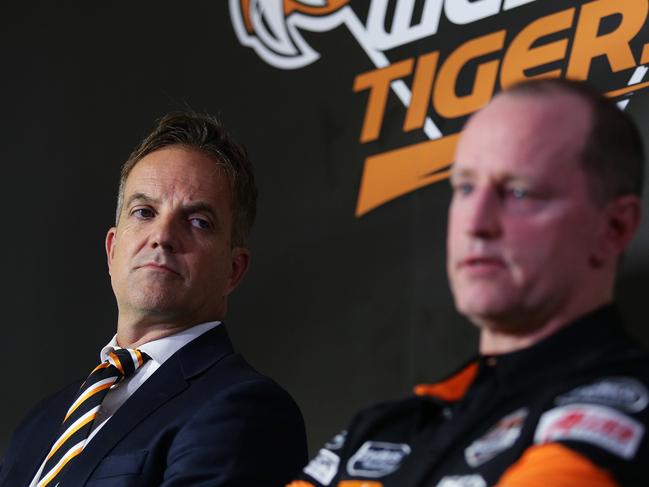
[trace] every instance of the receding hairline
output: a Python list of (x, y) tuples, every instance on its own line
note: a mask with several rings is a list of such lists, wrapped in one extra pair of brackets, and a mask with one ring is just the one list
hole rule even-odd
[[(546, 114), (535, 119), (536, 126), (540, 128), (549, 123), (548, 118), (559, 117), (566, 112), (562, 105), (556, 100), (576, 100), (581, 114), (577, 115), (572, 111), (568, 114), (579, 126), (579, 132), (574, 133), (575, 142), (574, 155), (576, 159), (576, 164), (589, 176), (588, 189), (593, 195), (596, 191), (590, 191), (599, 183), (590, 181), (592, 176), (584, 161), (584, 155), (595, 127), (595, 117), (594, 110), (590, 103), (580, 95), (559, 87), (552, 87), (551, 89), (535, 90), (523, 90), (513, 89), (501, 91), (494, 96), (489, 102), (470, 116), (463, 130), (469, 128), (474, 122), (483, 123), (489, 120), (491, 110), (504, 102), (519, 102), (533, 104), (544, 109)], [(463, 143), (461, 136), (459, 144)], [(513, 112), (517, 111), (514, 105)], [(521, 109), (526, 108), (521, 105)]]
[(582, 149), (581, 158), (583, 165), (592, 177), (591, 188), (597, 197), (603, 202), (622, 195), (631, 194), (642, 197), (645, 167), (645, 155), (643, 139), (635, 122), (628, 114), (594, 86), (579, 80), (558, 78), (524, 82), (511, 88), (514, 92), (543, 94), (560, 93), (572, 94), (584, 101), (591, 110), (590, 128), (585, 145)]
[[(543, 104), (544, 101), (560, 98), (565, 98), (577, 100), (582, 107), (584, 107), (588, 122), (587, 131), (589, 135), (594, 127), (595, 117), (595, 110), (591, 102), (582, 95), (567, 88), (560, 85), (551, 85), (547, 89), (531, 90), (516, 87), (499, 92), (493, 97), (489, 103), (479, 110), (476, 114), (486, 109), (496, 101), (510, 98), (528, 100), (535, 103)], [(563, 111), (561, 107), (553, 103), (546, 106), (559, 113)]]
[[(540, 106), (545, 109), (548, 115), (559, 117), (565, 112), (559, 104), (555, 103), (547, 103), (548, 99), (564, 98), (576, 100), (583, 109), (584, 122), (583, 126), (582, 141), (581, 147), (576, 150), (579, 155), (583, 151), (594, 128), (595, 116), (593, 107), (579, 95), (566, 90), (557, 89), (557, 90), (539, 92), (538, 95), (532, 92), (502, 91), (498, 93), (485, 105), (470, 116), (465, 125), (462, 131), (463, 132), (479, 119), (483, 117), (489, 117), (489, 112), (495, 106), (505, 101), (514, 100), (525, 100)], [(537, 119), (538, 124), (547, 123), (547, 118), (542, 116)], [(570, 112), (572, 117), (574, 112)], [(459, 139), (462, 140), (462, 134)]]

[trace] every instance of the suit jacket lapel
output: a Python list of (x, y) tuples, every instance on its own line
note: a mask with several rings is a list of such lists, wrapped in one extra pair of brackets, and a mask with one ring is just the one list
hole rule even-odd
[(190, 386), (189, 380), (229, 354), (234, 352), (223, 323), (192, 341), (173, 355), (128, 399), (95, 436), (65, 475), (66, 484), (83, 486), (101, 460), (112, 450), (114, 446), (136, 426), (147, 418), (157, 409)]

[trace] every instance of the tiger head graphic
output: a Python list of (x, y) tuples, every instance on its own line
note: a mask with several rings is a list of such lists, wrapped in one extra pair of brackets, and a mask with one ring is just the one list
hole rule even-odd
[(280, 69), (297, 69), (309, 65), (318, 59), (319, 55), (304, 39), (298, 30), (298, 26), (307, 26), (314, 30), (328, 30), (335, 27), (336, 21), (333, 17), (350, 3), (350, 0), (229, 0), (231, 20), (238, 38), (243, 45), (253, 48), (263, 60)]

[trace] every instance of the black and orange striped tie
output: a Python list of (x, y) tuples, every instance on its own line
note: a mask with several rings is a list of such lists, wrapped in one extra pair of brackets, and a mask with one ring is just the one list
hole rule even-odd
[(81, 387), (74, 401), (67, 412), (56, 439), (48, 455), (37, 487), (43, 487), (56, 484), (55, 480), (60, 479), (72, 460), (80, 454), (83, 450), (102, 402), (109, 390), (116, 382), (133, 374), (150, 357), (136, 349), (117, 349), (110, 353), (108, 359), (93, 370)]

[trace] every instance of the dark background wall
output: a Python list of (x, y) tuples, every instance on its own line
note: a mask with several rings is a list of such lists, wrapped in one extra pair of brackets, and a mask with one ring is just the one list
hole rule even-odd
[[(277, 380), (293, 394), (305, 413), (312, 449), (346, 424), (352, 413), (368, 403), (408, 394), (414, 382), (430, 380), (455, 368), (475, 351), (476, 331), (454, 312), (444, 270), (446, 211), (450, 193), (446, 182), (433, 184), (395, 200), (358, 219), (354, 214), (364, 158), (370, 151), (386, 150), (425, 136), (401, 133), (404, 106), (391, 95), (381, 138), (369, 148), (358, 142), (368, 94), (352, 91), (354, 76), (375, 67), (343, 26), (326, 33), (305, 33), (305, 38), (323, 57), (300, 70), (276, 70), (237, 40), (226, 0), (117, 2), (15, 4), (4, 18), (0, 88), (2, 95), (2, 258), (3, 352), (0, 356), (3, 380), (0, 452), (20, 418), (39, 398), (84, 375), (95, 365), (100, 348), (113, 336), (116, 314), (105, 263), (104, 236), (113, 221), (119, 167), (135, 144), (149, 131), (155, 119), (168, 111), (188, 107), (218, 114), (248, 148), (256, 165), (260, 194), (259, 215), (252, 241), (253, 263), (250, 273), (233, 297), (227, 322), (235, 344), (255, 366)], [(649, 229), (645, 223), (627, 258), (619, 295), (633, 333), (649, 344), (644, 295), (649, 281)], [(643, 91), (632, 98), (627, 109), (638, 121), (647, 138), (649, 98)], [(429, 47), (413, 46), (411, 56), (434, 48), (436, 39), (428, 39)], [(460, 42), (447, 26), (447, 35), (454, 45)]]

